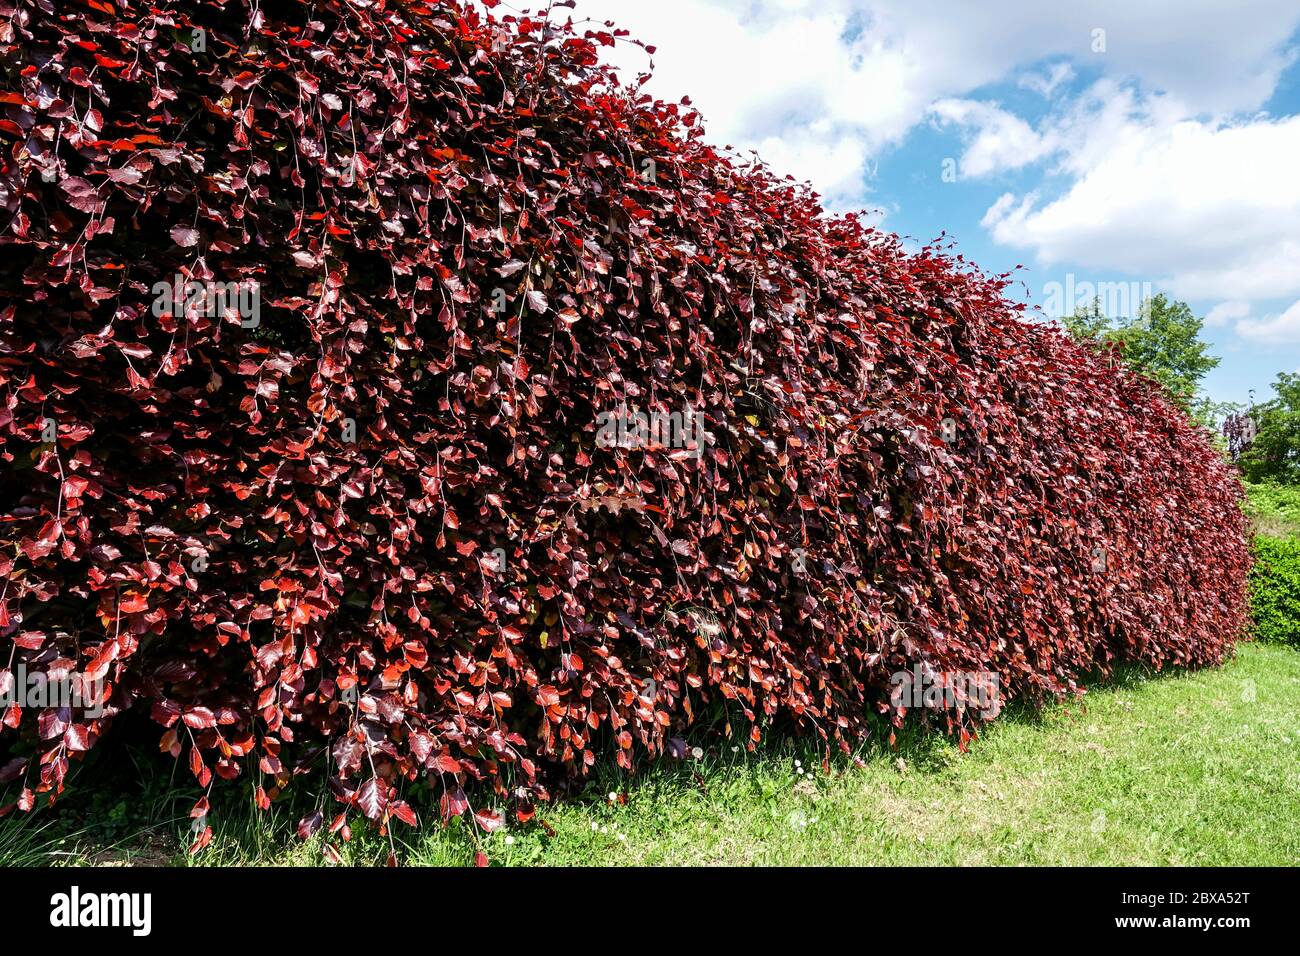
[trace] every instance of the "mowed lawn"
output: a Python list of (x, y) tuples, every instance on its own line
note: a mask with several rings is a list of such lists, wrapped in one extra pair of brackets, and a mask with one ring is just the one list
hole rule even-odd
[[(824, 770), (815, 751), (787, 743), (759, 757), (729, 748), (644, 773), (635, 783), (611, 774), (600, 777), (580, 796), (538, 811), (545, 823), (514, 824), (486, 837), (461, 824), (417, 832), (399, 824), (394, 836), (398, 860), (407, 865), (471, 865), (480, 851), (492, 865), (913, 864), (1295, 865), (1300, 862), (1300, 652), (1283, 647), (1248, 644), (1222, 669), (1159, 675), (1125, 674), (1114, 684), (1037, 715), (1005, 714), (964, 754), (943, 737), (931, 735), (864, 749), (857, 763), (840, 757)], [(122, 835), (99, 842), (56, 813), (0, 822), (0, 862), (36, 864), (56, 862), (325, 865), (320, 839), (304, 844), (291, 835), (301, 807), (254, 814), (237, 805), (214, 808), (215, 843), (193, 859), (184, 855), (190, 798), (136, 797)], [(382, 864), (391, 842), (369, 830), (337, 845), (346, 864)]]

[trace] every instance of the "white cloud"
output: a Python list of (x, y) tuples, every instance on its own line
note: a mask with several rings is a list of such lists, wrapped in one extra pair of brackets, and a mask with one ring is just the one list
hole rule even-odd
[(1031, 73), (1024, 76), (1017, 82), (1020, 87), (1036, 92), (1045, 98), (1050, 98), (1056, 89), (1074, 78), (1076, 74), (1074, 68), (1067, 62), (1061, 62), (1052, 66), (1047, 73)]
[(953, 124), (977, 130), (960, 160), (959, 167), (961, 176), (981, 177), (996, 171), (1016, 169), (1035, 162), (1053, 151), (1050, 139), (1041, 136), (1025, 121), (994, 104), (966, 99), (942, 99), (933, 104), (929, 111), (941, 124)]
[(1138, 115), (1110, 121), (1103, 110), (1090, 126), (1106, 147), (1088, 164), (1072, 155), (1080, 176), (1062, 196), (1042, 206), (1035, 196), (1002, 196), (983, 220), (997, 242), (1033, 250), (1042, 264), (1068, 262), (1095, 269), (1145, 277), (1182, 298), (1257, 300), (1300, 294), (1300, 179), (1295, 170), (1295, 157), (1300, 154), (1300, 117), (1235, 123), (1186, 120), (1169, 124)]
[[(1146, 0), (1098, 0), (1089, 4), (1032, 4), (1017, 0), (988, 0), (979, 4), (951, 3), (940, 7), (901, 0), (578, 0), (575, 18), (611, 19), (657, 49), (651, 91), (669, 100), (689, 94), (704, 115), (711, 140), (748, 149), (762, 146), (778, 172), (809, 178), (823, 192), (846, 200), (864, 194), (863, 174), (871, 157), (924, 120), (931, 105), (1054, 62), (1041, 87), (1048, 96), (1076, 66), (1099, 70), (1110, 79), (1134, 79), (1146, 91), (1163, 91), (1184, 115), (1255, 110), (1268, 98), (1291, 57), (1283, 45), (1300, 24), (1300, 7), (1291, 0)], [(647, 66), (646, 54), (630, 44), (618, 44), (611, 57), (634, 74)], [(1092, 30), (1106, 29), (1106, 53), (1092, 53)], [(1000, 158), (1000, 143), (991, 141), (984, 148)]]
[(1012, 193), (1003, 193), (986, 212), (980, 224), (989, 229), (999, 222), (1015, 219), (1024, 215), (1025, 211), (1032, 208), (1038, 198), (1036, 193), (1030, 193), (1018, 202), (1016, 196)]
[[(915, 120), (916, 108), (909, 90), (915, 66), (904, 52), (883, 44), (869, 50), (850, 40), (854, 24), (851, 5), (837, 0), (825, 3), (767, 2), (751, 5), (693, 0), (656, 0), (652, 4), (619, 0), (580, 0), (577, 13), (610, 18), (656, 48), (651, 92), (668, 100), (687, 95), (702, 113), (710, 141), (757, 152), (775, 171), (809, 181), (832, 202), (859, 199), (865, 195), (869, 159), (888, 141), (902, 136)], [(647, 67), (647, 54), (631, 44), (618, 44), (609, 56), (629, 76)]]
[(1289, 344), (1300, 343), (1300, 301), (1296, 301), (1280, 315), (1261, 320), (1244, 319), (1236, 324), (1236, 331), (1244, 338), (1272, 344)]
[(1248, 302), (1236, 300), (1221, 303), (1211, 308), (1204, 319), (1205, 325), (1213, 327), (1228, 325), (1232, 322), (1244, 319), (1250, 314), (1250, 306)]

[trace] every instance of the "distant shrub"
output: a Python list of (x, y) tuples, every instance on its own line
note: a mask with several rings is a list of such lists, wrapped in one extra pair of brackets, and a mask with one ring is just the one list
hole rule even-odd
[(1268, 642), (1285, 643), (1300, 646), (1300, 538), (1274, 538), (1260, 535), (1254, 539), (1254, 563), (1250, 575), (1251, 610), (1257, 639)]

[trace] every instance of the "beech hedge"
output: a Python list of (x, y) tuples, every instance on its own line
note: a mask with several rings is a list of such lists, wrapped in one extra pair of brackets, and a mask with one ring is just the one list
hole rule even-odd
[[(1018, 311), (1004, 287), (937, 244), (914, 253), (854, 215), (828, 216), (808, 188), (708, 145), (690, 102), (660, 103), (601, 63), (600, 48), (631, 40), (612, 26), (482, 11), (454, 2), (0, 0), (3, 233), (0, 237), (0, 639), (6, 684), (71, 685), (72, 702), (4, 709), (4, 812), (56, 797), (68, 769), (130, 709), (153, 716), (165, 751), (184, 762), (203, 786), (249, 774), (263, 806), (292, 787), (329, 789), (348, 813), (416, 823), (412, 795), (423, 775), (443, 818), (469, 812), (489, 831), (504, 819), (476, 802), (494, 791), (521, 818), (601, 759), (633, 764), (680, 748), (688, 729), (755, 745), (770, 727), (788, 724), (844, 750), (874, 728), (927, 718), (966, 741), (1003, 701), (1071, 696), (1122, 661), (1162, 667), (1220, 663), (1243, 627), (1248, 562), (1238, 480), (1210, 443), (1145, 380)], [(999, 704), (974, 707), (969, 674), (994, 675)], [(906, 697), (901, 671), (943, 688), (933, 701)]]

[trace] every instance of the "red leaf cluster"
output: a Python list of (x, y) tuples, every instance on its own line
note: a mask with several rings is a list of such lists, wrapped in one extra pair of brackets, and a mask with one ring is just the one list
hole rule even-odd
[[(303, 772), (369, 818), (416, 821), (402, 783), (427, 773), (446, 817), (467, 812), (474, 781), (527, 802), (602, 758), (681, 750), (680, 734), (703, 717), (750, 743), (781, 719), (845, 744), (867, 732), (875, 714), (907, 719), (890, 683), (904, 669), (996, 673), (1003, 699), (1066, 696), (1119, 661), (1195, 666), (1221, 661), (1242, 625), (1247, 558), (1237, 482), (1209, 442), (1142, 380), (1016, 313), (994, 280), (934, 247), (913, 254), (853, 216), (827, 217), (806, 188), (706, 146), (696, 112), (620, 84), (596, 52), (622, 34), (514, 15), (486, 16), (452, 2), (242, 0), (226, 3), (0, 1), (0, 206), (0, 572), (0, 649), (13, 667), (102, 685), (102, 707), (9, 708), (5, 734), (21, 742), (2, 774), (26, 809), (129, 707), (147, 710), (200, 782), (257, 773), (264, 806)], [(701, 426), (601, 441), (602, 420), (624, 407)], [(959, 700), (941, 713), (963, 738), (980, 718)]]

